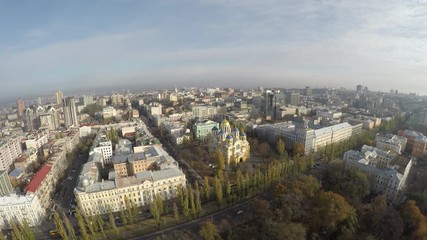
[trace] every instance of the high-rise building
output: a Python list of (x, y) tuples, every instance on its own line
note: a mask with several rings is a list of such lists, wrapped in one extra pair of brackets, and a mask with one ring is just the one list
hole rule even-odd
[(11, 138), (1, 139), (0, 142), (0, 170), (9, 170), (9, 168), (13, 163), (13, 162), (22, 152), (21, 142), (21, 138), (19, 137), (9, 137)]
[(12, 193), (13, 189), (8, 175), (8, 171), (3, 170), (1, 171), (0, 172), (0, 197), (8, 195), (11, 193)]
[(363, 90), (363, 86), (360, 84), (356, 86), (356, 90), (359, 92), (362, 92)]
[(57, 91), (55, 94), (56, 104), (62, 104), (62, 103), (63, 97), (64, 99), (63, 93), (62, 91)]
[(289, 105), (298, 106), (300, 103), (300, 93), (292, 92), (293, 93), (289, 93), (288, 96), (287, 102)]
[(23, 99), (22, 98), (18, 98), (16, 105), (17, 103), (17, 111), (18, 117), (22, 117), (24, 112), (25, 107), (25, 103)]
[(306, 88), (305, 86), (304, 95), (307, 96), (311, 96), (312, 94), (312, 90), (308, 85)]
[(42, 99), (43, 98), (39, 97), (38, 96), (37, 101), (38, 106), (41, 106), (42, 104)]
[(77, 111), (76, 107), (75, 100), (73, 97), (69, 97), (65, 99), (63, 99), (63, 109), (64, 113), (65, 127), (68, 128), (72, 126), (77, 126), (78, 124)]

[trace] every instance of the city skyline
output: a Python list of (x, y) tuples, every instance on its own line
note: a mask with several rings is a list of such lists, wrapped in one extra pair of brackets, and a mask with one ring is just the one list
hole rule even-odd
[(426, 72), (427, 5), (421, 1), (361, 1), (356, 3), (339, 1), (283, 1), (206, 1), (143, 2), (133, 1), (66, 2), (47, 1), (37, 2), (0, 2), (0, 28), (7, 33), (0, 40), (0, 79), (3, 86), (0, 91), (1, 101), (11, 100), (20, 97), (54, 94), (59, 88), (65, 92), (76, 92), (100, 89), (134, 88), (138, 89), (169, 88), (174, 85), (182, 86), (226, 86), (251, 88), (261, 85), (267, 87), (301, 88), (307, 85), (314, 87), (345, 87), (353, 90), (357, 84), (386, 92), (390, 89), (397, 89), (401, 92), (414, 92), (427, 95)]

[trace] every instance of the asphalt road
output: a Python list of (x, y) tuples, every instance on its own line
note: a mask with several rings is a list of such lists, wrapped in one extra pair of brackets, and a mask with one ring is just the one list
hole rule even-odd
[[(205, 221), (210, 220), (216, 224), (220, 223), (222, 219), (232, 219), (234, 224), (241, 224), (248, 220), (250, 216), (248, 209), (249, 207), (249, 200), (242, 203), (230, 207), (206, 216), (178, 225), (156, 232), (142, 236), (138, 237), (132, 238), (132, 240), (145, 240), (154, 239), (161, 236), (172, 232), (178, 230), (184, 230), (189, 231), (197, 235), (201, 226)], [(244, 212), (240, 214), (236, 213), (240, 211)]]

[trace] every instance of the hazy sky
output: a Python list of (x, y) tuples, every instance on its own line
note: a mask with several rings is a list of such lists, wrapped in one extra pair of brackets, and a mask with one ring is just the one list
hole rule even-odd
[(372, 89), (387, 91), (392, 88), (407, 92), (427, 93), (427, 1), (394, 0), (336, 1), (315, 1), (301, 0), (287, 1), (261, 0), (139, 1), (135, 0), (99, 1), (33, 0), (29, 1), (0, 1), (0, 98), (52, 93), (59, 88), (65, 92), (99, 87), (106, 88), (133, 88), (179, 86), (213, 86), (254, 87), (258, 85), (284, 87), (301, 87), (308, 85), (315, 87), (344, 87), (353, 88), (360, 83)]

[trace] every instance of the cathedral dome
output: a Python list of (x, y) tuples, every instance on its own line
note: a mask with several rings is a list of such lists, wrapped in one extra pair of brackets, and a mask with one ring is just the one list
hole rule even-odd
[(221, 122), (221, 126), (222, 128), (226, 127), (230, 127), (230, 123), (225, 119)]

